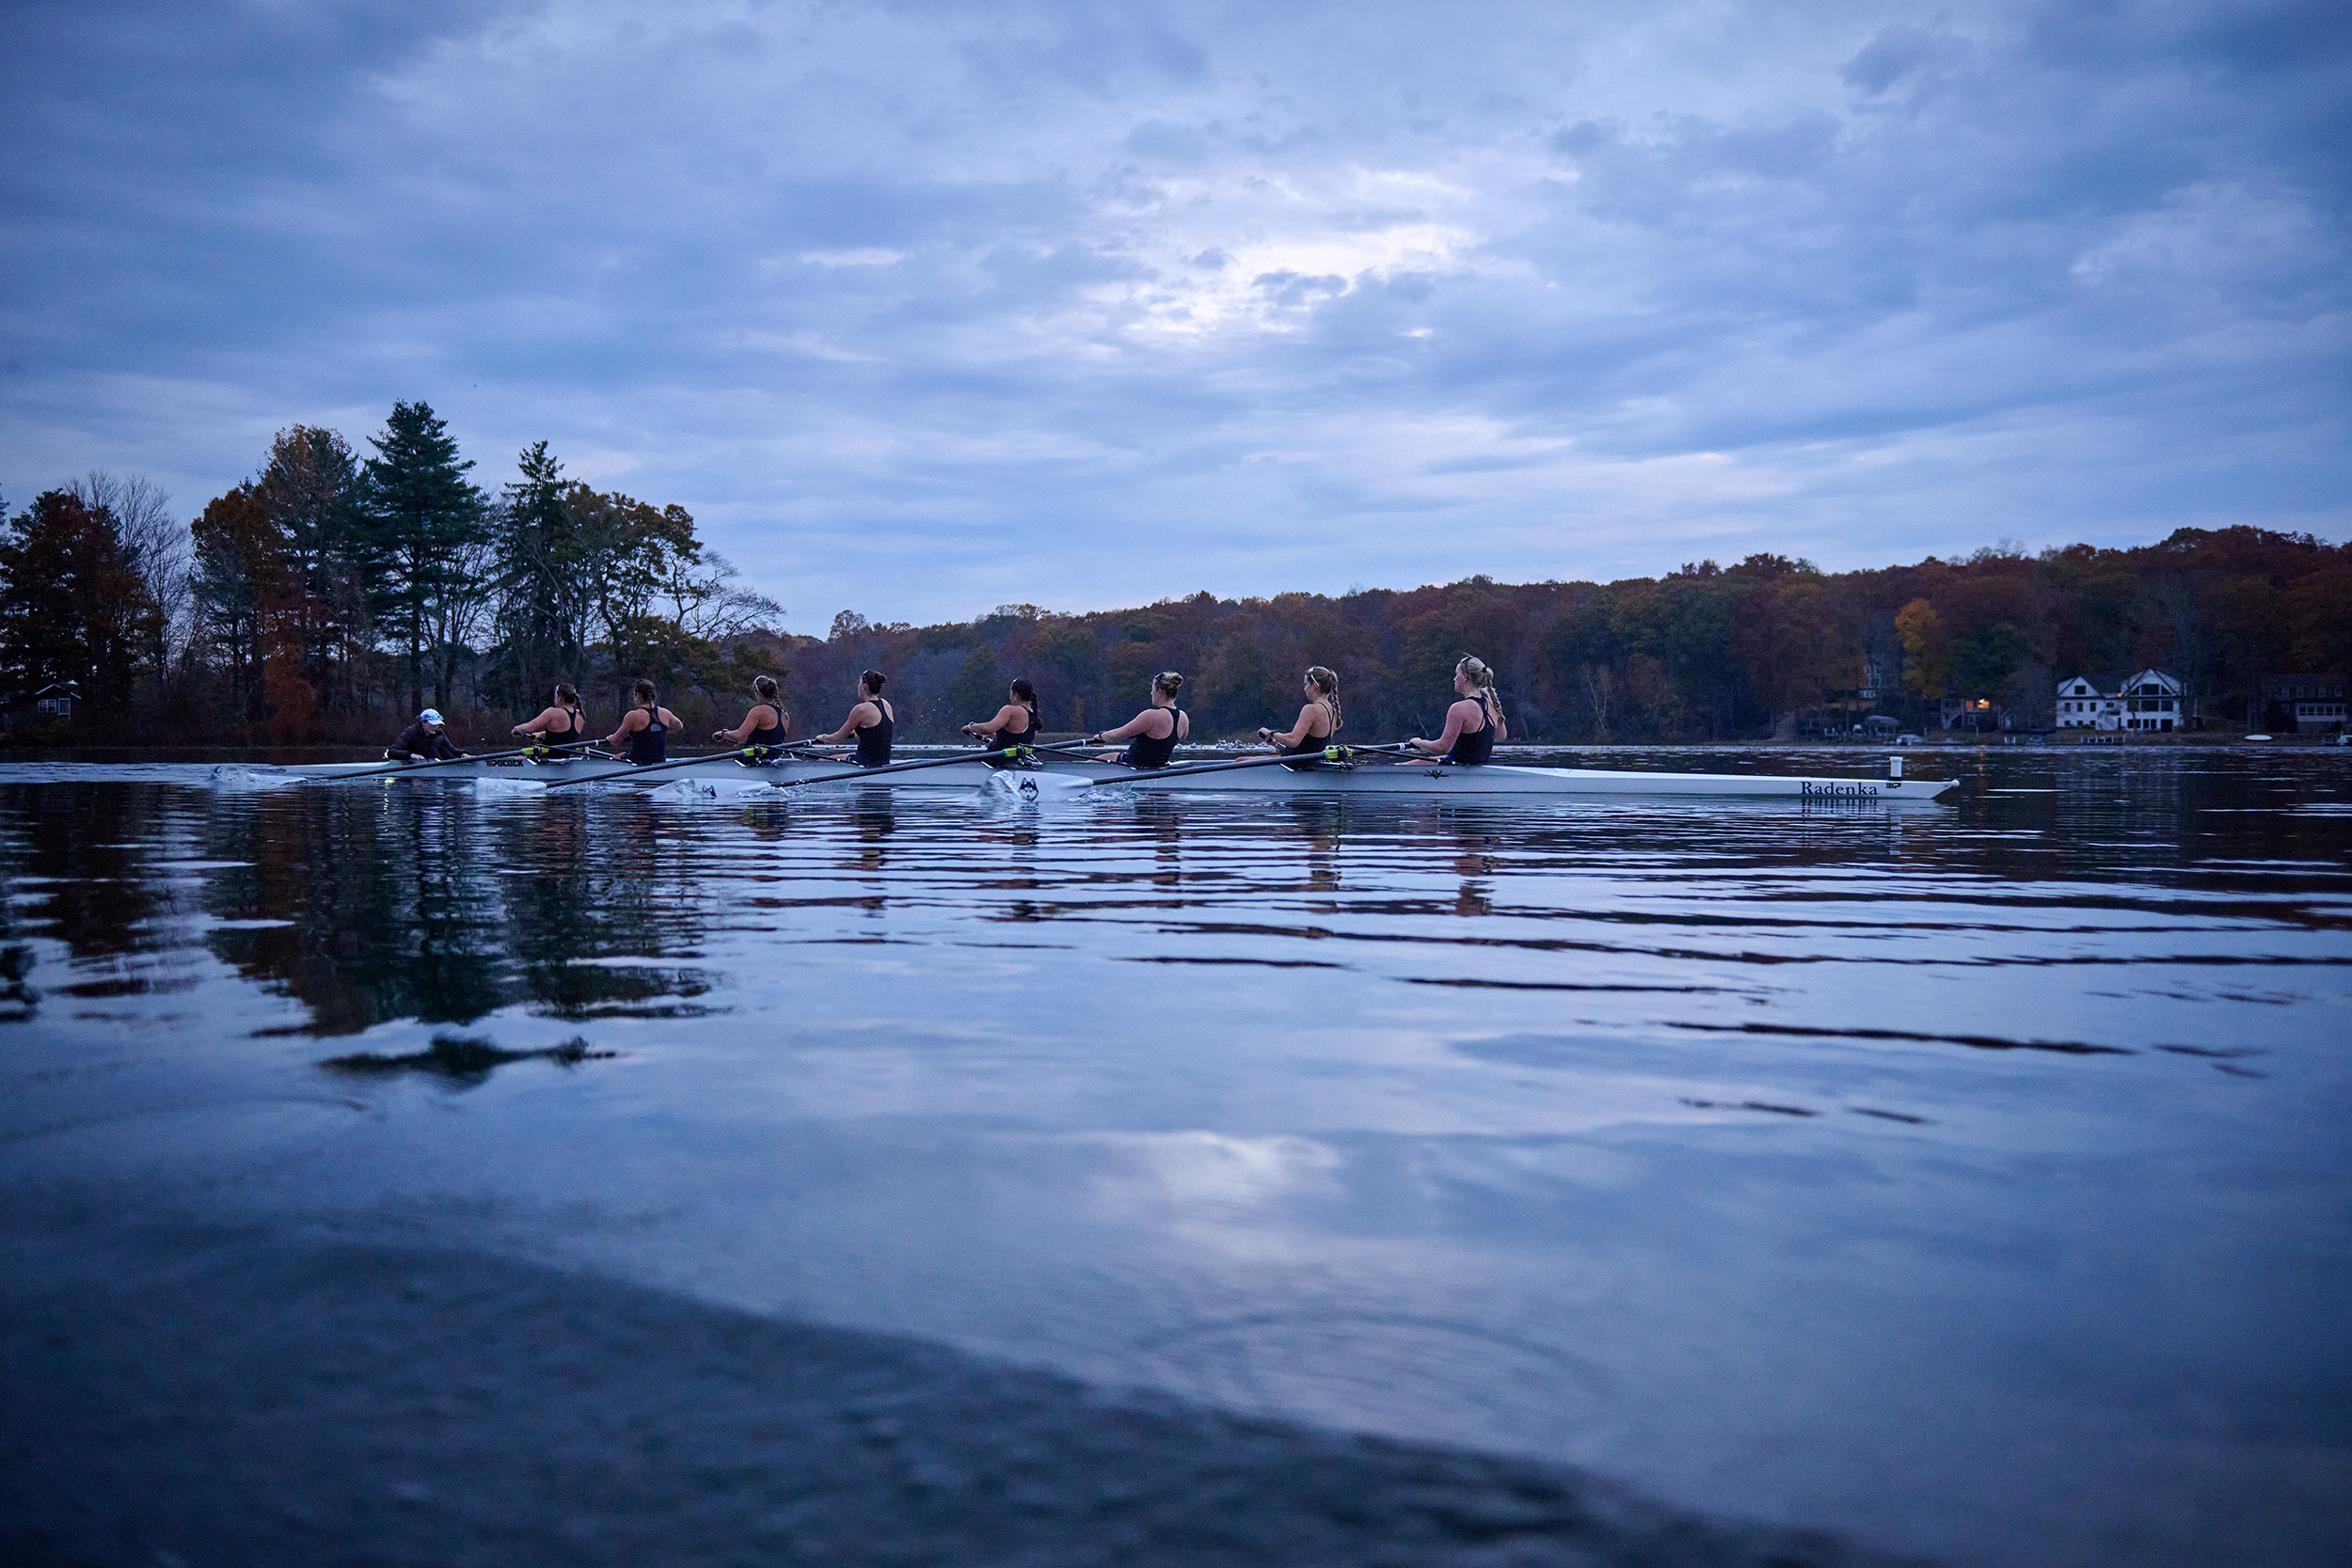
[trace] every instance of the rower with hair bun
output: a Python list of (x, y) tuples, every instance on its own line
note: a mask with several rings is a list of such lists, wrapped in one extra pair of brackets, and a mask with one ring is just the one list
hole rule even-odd
[(886, 675), (869, 669), (861, 675), (858, 700), (838, 730), (815, 738), (818, 744), (836, 744), (854, 737), (857, 750), (853, 761), (861, 768), (877, 768), (889, 765), (895, 730), (895, 716), (890, 704), (880, 696)]
[(626, 745), (626, 760), (642, 767), (666, 762), (666, 736), (671, 730), (682, 730), (681, 722), (673, 712), (659, 705), (656, 686), (649, 679), (638, 679), (633, 686), (634, 705), (604, 744), (616, 748)]
[(1449, 706), (1444, 730), (1437, 739), (1409, 738), (1403, 743), (1413, 751), (1454, 765), (1472, 766), (1489, 762), (1495, 743), (1505, 736), (1504, 720), (1492, 669), (1472, 656), (1465, 655), (1456, 665), (1453, 685), (1458, 699)]
[(1123, 740), (1129, 743), (1124, 752), (1104, 752), (1097, 759), (1138, 769), (1155, 769), (1167, 767), (1178, 743), (1189, 736), (1189, 717), (1176, 706), (1176, 697), (1184, 681), (1180, 673), (1170, 671), (1154, 675), (1151, 689), (1151, 705), (1118, 729), (1102, 732), (1089, 738), (1088, 745)]
[(756, 676), (754, 683), (755, 702), (749, 708), (741, 723), (733, 730), (719, 730), (714, 733), (715, 739), (758, 753), (784, 744), (789, 730), (788, 717), (781, 706), (779, 686), (774, 677), (764, 674)]

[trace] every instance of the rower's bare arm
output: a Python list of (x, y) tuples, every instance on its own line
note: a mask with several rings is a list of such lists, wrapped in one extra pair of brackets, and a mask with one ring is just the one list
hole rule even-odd
[(1450, 705), (1446, 724), (1440, 736), (1435, 740), (1408, 739), (1406, 744), (1413, 749), (1430, 753), (1441, 754), (1450, 751), (1462, 733), (1468, 719), (1477, 712), (1477, 705), (1466, 699)]
[(1289, 732), (1276, 732), (1268, 728), (1261, 731), (1262, 736), (1271, 743), (1286, 748), (1295, 747), (1310, 736), (1312, 717), (1316, 711), (1317, 705), (1311, 703), (1302, 706), (1294, 727)]
[[(880, 721), (880, 712), (872, 703), (863, 701), (853, 705), (841, 727), (831, 733), (816, 737), (818, 742), (830, 744), (843, 742), (862, 727), (869, 728)], [(870, 716), (863, 726), (860, 721), (862, 715)]]
[(1118, 728), (1099, 732), (1095, 738), (1104, 742), (1125, 740), (1140, 734), (1145, 734), (1147, 721), (1155, 709), (1148, 709)]
[(1018, 710), (1009, 704), (1001, 707), (993, 719), (983, 723), (969, 723), (962, 726), (963, 732), (977, 738), (982, 736), (994, 737), (1000, 736), (1009, 725), (1013, 718)]

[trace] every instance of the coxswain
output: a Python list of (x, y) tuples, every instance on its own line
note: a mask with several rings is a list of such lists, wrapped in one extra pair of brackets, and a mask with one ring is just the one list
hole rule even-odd
[(633, 685), (634, 705), (605, 743), (609, 747), (626, 747), (626, 760), (641, 766), (666, 761), (666, 736), (670, 730), (681, 728), (679, 719), (657, 702), (657, 689), (650, 680), (639, 679)]
[(1104, 753), (1097, 760), (1117, 763), (1137, 769), (1154, 769), (1167, 767), (1178, 743), (1189, 736), (1189, 716), (1174, 705), (1184, 677), (1173, 671), (1155, 674), (1150, 690), (1151, 705), (1122, 726), (1092, 736), (1087, 744), (1127, 740), (1125, 752)]
[(783, 745), (788, 734), (788, 717), (781, 707), (779, 685), (774, 678), (765, 674), (755, 677), (754, 684), (755, 700), (740, 725), (732, 730), (714, 731), (714, 739), (760, 754)]
[[(1033, 685), (1025, 678), (1012, 681), (1009, 700), (993, 719), (983, 723), (967, 723), (961, 726), (962, 733), (986, 744), (992, 752), (1022, 746), (1034, 746), (1039, 731), (1038, 705)], [(991, 766), (1008, 766), (1003, 759), (991, 758)]]
[(886, 677), (881, 673), (868, 670), (861, 675), (858, 697), (840, 729), (815, 738), (818, 744), (836, 744), (854, 737), (856, 747), (855, 765), (866, 768), (883, 767), (890, 763), (896, 718), (890, 704), (880, 695)]
[(1411, 750), (1456, 765), (1479, 765), (1490, 760), (1494, 745), (1505, 736), (1505, 724), (1492, 670), (1475, 657), (1466, 654), (1456, 666), (1453, 685), (1458, 698), (1448, 708), (1444, 729), (1437, 739), (1409, 738), (1403, 743)]
[(1337, 694), (1338, 679), (1334, 672), (1319, 665), (1307, 669), (1303, 683), (1304, 703), (1293, 729), (1283, 733), (1263, 725), (1257, 732), (1260, 741), (1275, 745), (1279, 752), (1291, 754), (1318, 754), (1334, 743), (1343, 721)]
[(417, 718), (386, 751), (386, 761), (427, 761), (453, 760), (468, 755), (455, 748), (444, 732), (444, 720), (436, 709), (426, 708)]
[(512, 733), (516, 736), (540, 742), (542, 747), (575, 747), (587, 740), (584, 717), (576, 689), (568, 683), (559, 683), (554, 689), (552, 704), (527, 723), (513, 726)]

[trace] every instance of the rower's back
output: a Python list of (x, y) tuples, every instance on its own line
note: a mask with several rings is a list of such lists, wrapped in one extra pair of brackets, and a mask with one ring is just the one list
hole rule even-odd
[(1175, 747), (1188, 730), (1188, 723), (1182, 710), (1171, 706), (1154, 710), (1168, 714), (1168, 725), (1166, 736), (1154, 736), (1148, 733), (1139, 733), (1131, 737), (1124, 756), (1120, 759), (1128, 767), (1139, 769), (1154, 769), (1166, 767), (1172, 758)]
[(647, 722), (644, 727), (632, 733), (629, 738), (629, 759), (633, 764), (645, 765), (666, 762), (666, 740), (667, 729), (663, 721), (662, 711), (658, 705), (644, 711)]
[(1444, 761), (1460, 766), (1483, 765), (1490, 761), (1496, 737), (1496, 730), (1486, 703), (1483, 697), (1468, 699), (1478, 714), (1479, 727), (1475, 730), (1465, 728), (1458, 732), (1454, 745), (1445, 755)]
[(877, 723), (856, 729), (856, 762), (859, 767), (873, 768), (886, 766), (890, 763), (895, 731), (895, 716), (887, 701), (877, 694), (866, 699), (878, 715)]

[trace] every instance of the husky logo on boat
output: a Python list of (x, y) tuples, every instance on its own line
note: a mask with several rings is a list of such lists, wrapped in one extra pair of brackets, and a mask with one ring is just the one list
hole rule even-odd
[(1033, 778), (1024, 777), (1018, 781), (1017, 788), (1025, 800), (1035, 800), (1040, 793), (1038, 782)]
[(1879, 792), (1876, 784), (1825, 783), (1807, 780), (1802, 783), (1801, 795), (1806, 798), (1826, 798), (1848, 799), (1875, 798)]

